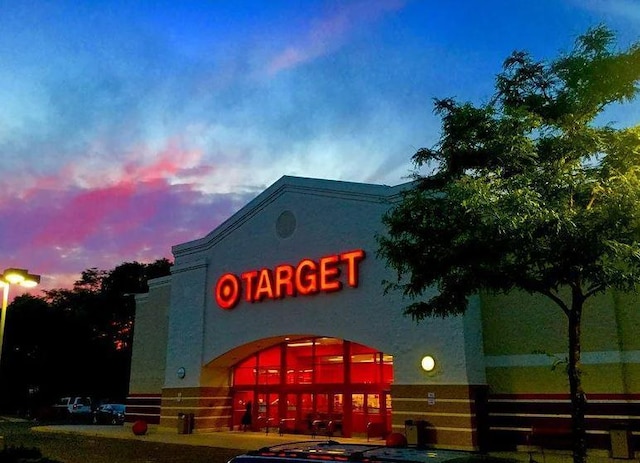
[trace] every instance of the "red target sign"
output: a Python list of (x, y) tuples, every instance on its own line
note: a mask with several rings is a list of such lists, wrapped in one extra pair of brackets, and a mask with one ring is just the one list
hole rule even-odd
[(354, 288), (358, 287), (360, 262), (365, 258), (365, 251), (360, 249), (350, 251), (323, 257), (317, 261), (310, 259), (303, 259), (295, 266), (286, 264), (277, 266), (273, 269), (266, 268), (244, 272), (239, 276), (232, 273), (225, 273), (217, 281), (214, 292), (217, 305), (223, 309), (233, 309), (242, 298), (247, 302), (253, 303), (268, 299), (275, 300), (299, 295), (306, 296), (323, 292), (328, 293), (342, 290), (345, 285)]
[(231, 309), (236, 306), (240, 298), (240, 280), (235, 274), (228, 273), (221, 276), (218, 281), (215, 288), (215, 296), (217, 304), (224, 309)]

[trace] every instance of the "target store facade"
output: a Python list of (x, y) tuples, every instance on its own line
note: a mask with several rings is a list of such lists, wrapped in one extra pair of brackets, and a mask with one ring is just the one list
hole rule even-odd
[[(542, 340), (543, 346), (521, 339), (540, 331), (539, 310), (553, 310), (542, 302), (518, 295), (511, 299), (474, 297), (464, 316), (428, 319), (418, 324), (402, 313), (407, 302), (398, 294), (384, 292), (383, 281), (395, 276), (376, 255), (376, 235), (384, 232), (381, 218), (408, 185), (390, 186), (293, 177), (282, 177), (208, 235), (173, 247), (175, 261), (171, 276), (150, 281), (148, 294), (136, 295), (136, 314), (127, 421), (144, 420), (159, 427), (176, 429), (182, 414), (193, 415), (193, 432), (236, 432), (249, 411), (252, 430), (278, 429), (291, 434), (325, 433), (346, 436), (382, 435), (392, 431), (405, 432), (416, 423), (433, 446), (478, 450), (496, 439), (517, 444), (536, 419), (536, 412), (522, 413), (532, 404), (558, 405), (556, 425), (566, 417), (568, 398), (563, 382), (541, 357), (523, 358), (523, 349), (549, 347), (561, 352), (564, 339), (561, 325)], [(635, 345), (627, 345), (628, 357), (614, 359), (615, 385), (595, 384), (602, 403), (631, 404), (639, 391), (624, 388), (638, 375)], [(518, 334), (509, 329), (518, 319), (504, 308), (513, 304), (537, 308)], [(619, 332), (613, 325), (598, 349), (620, 351)], [(605, 446), (605, 417), (593, 446)], [(632, 303), (625, 298), (620, 310), (631, 312)], [(640, 321), (630, 315), (630, 326)], [(637, 413), (624, 408), (629, 418)], [(606, 300), (607, 309), (617, 310)]]

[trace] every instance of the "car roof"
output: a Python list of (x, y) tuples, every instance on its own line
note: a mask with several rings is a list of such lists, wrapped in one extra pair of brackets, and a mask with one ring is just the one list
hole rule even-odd
[(304, 441), (281, 444), (256, 450), (234, 458), (232, 463), (273, 463), (285, 461), (304, 460), (343, 461), (374, 462), (411, 462), (424, 463), (457, 462), (469, 461), (474, 454), (464, 451), (427, 449), (408, 446), (404, 447), (389, 447), (382, 445), (377, 445), (345, 443), (330, 440), (328, 441)]

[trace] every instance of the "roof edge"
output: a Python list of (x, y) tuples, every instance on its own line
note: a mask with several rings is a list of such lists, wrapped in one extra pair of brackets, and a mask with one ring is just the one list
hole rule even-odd
[(331, 197), (355, 201), (382, 203), (394, 203), (409, 184), (403, 184), (393, 187), (386, 185), (344, 181), (292, 176), (285, 175), (268, 187), (204, 237), (172, 246), (174, 258), (199, 252), (213, 246), (258, 213), (268, 205), (284, 194), (290, 192), (299, 192), (309, 195)]

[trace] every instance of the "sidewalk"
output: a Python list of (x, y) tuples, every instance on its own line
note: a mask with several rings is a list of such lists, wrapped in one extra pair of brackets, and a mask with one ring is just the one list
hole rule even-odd
[[(178, 434), (177, 431), (150, 426), (147, 434), (140, 436), (134, 435), (130, 426), (62, 425), (33, 426), (33, 431), (42, 432), (80, 434), (98, 437), (136, 440), (150, 442), (158, 442), (185, 445), (205, 446), (243, 450), (252, 450), (288, 442), (307, 440), (311, 440), (311, 436), (306, 436), (286, 434), (281, 436), (277, 433), (231, 431), (185, 434)], [(525, 450), (509, 452), (491, 452), (488, 456), (525, 463), (573, 463), (571, 452), (550, 450), (529, 452)], [(587, 459), (588, 463), (640, 463), (638, 457), (631, 459), (612, 459), (606, 450), (590, 450)], [(384, 440), (374, 439), (368, 441), (364, 438), (348, 438), (336, 437), (332, 439), (346, 443), (357, 443), (384, 444)], [(324, 440), (316, 436), (317, 441)]]
[[(158, 442), (185, 445), (191, 445), (248, 450), (253, 450), (282, 443), (303, 440), (311, 440), (311, 436), (287, 435), (280, 436), (276, 433), (229, 431), (184, 434), (179, 434), (175, 431), (150, 426), (147, 433), (141, 436), (134, 435), (130, 426), (86, 425), (47, 425), (33, 427), (32, 431), (76, 434), (80, 434), (98, 437), (139, 440), (139, 441)], [(345, 439), (339, 438), (335, 440), (346, 442), (367, 443), (366, 439)], [(316, 437), (321, 442), (322, 438)]]

